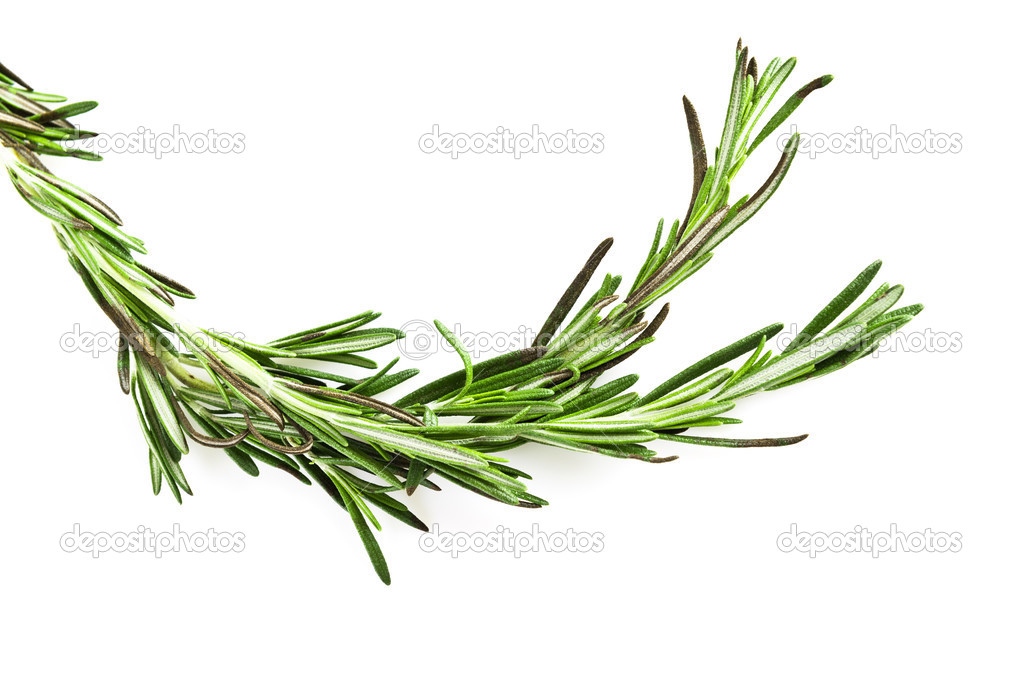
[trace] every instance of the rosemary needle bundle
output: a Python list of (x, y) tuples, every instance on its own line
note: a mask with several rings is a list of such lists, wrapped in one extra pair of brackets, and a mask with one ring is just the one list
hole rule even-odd
[[(381, 314), (370, 311), (256, 345), (189, 322), (178, 314), (175, 300), (195, 297), (187, 287), (140, 263), (144, 242), (124, 231), (119, 215), (91, 194), (49, 172), (40, 156), (99, 157), (61, 143), (93, 135), (74, 127), (69, 120), (96, 107), (95, 101), (64, 105), (64, 98), (37, 92), (0, 64), (0, 150), (11, 181), (26, 202), (47, 218), (82, 283), (119, 332), (117, 371), (121, 389), (132, 397), (146, 444), (153, 492), (167, 489), (179, 502), (192, 492), (181, 465), (190, 441), (221, 450), (246, 473), (257, 476), (259, 463), (282, 470), (303, 483), (319, 485), (350, 515), (380, 579), (389, 584), (389, 571), (372, 529), (382, 529), (374, 508), (424, 531), (428, 528), (399, 498), (421, 487), (438, 491), (440, 479), (509, 505), (534, 509), (547, 503), (526, 490), (527, 475), (498, 454), (527, 443), (653, 462), (669, 461), (650, 447), (654, 442), (731, 447), (783, 446), (806, 437), (734, 439), (697, 435), (699, 428), (739, 423), (727, 415), (741, 398), (825, 375), (866, 356), (923, 309), (918, 305), (894, 309), (904, 289), (883, 284), (856, 306), (881, 267), (877, 261), (854, 278), (779, 354), (764, 349), (783, 325), (765, 326), (701, 359), (645, 394), (634, 391), (636, 374), (602, 382), (603, 375), (649, 344), (670, 310), (666, 302), (649, 321), (646, 311), (711, 261), (714, 249), (757, 214), (777, 190), (796, 157), (798, 134), (789, 139), (775, 169), (755, 191), (730, 202), (732, 185), (747, 158), (787, 119), (811, 92), (830, 83), (830, 75), (814, 79), (791, 96), (761, 125), (772, 102), (795, 68), (796, 59), (773, 59), (762, 72), (740, 40), (720, 142), (710, 158), (693, 103), (683, 98), (692, 152), (694, 182), (687, 212), (666, 231), (663, 219), (657, 226), (651, 248), (628, 289), (620, 276), (606, 275), (582, 304), (578, 304), (613, 241), (600, 243), (551, 311), (532, 346), (473, 364), (457, 337), (438, 321), (437, 330), (457, 349), (464, 367), (388, 403), (376, 397), (417, 375), (417, 369), (394, 371), (397, 358), (380, 368), (365, 353), (396, 341), (403, 334), (397, 329), (372, 326)], [(305, 368), (296, 359), (321, 360), (329, 370)], [(746, 357), (734, 371), (724, 366)]]

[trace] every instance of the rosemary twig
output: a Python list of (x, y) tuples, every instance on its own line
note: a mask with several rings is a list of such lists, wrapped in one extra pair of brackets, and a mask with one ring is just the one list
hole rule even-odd
[[(222, 450), (247, 474), (258, 475), (257, 461), (281, 469), (306, 484), (315, 482), (348, 512), (380, 578), (389, 583), (391, 575), (372, 531), (382, 528), (370, 505), (420, 530), (427, 527), (399, 500), (420, 488), (439, 490), (433, 476), (508, 505), (531, 508), (547, 504), (525, 489), (528, 476), (494, 454), (528, 443), (656, 463), (676, 459), (659, 455), (648, 446), (659, 440), (675, 444), (741, 447), (789, 445), (805, 438), (727, 439), (692, 434), (690, 430), (739, 422), (725, 415), (743, 397), (827, 374), (869, 355), (885, 337), (909, 322), (922, 307), (893, 308), (903, 288), (885, 285), (835, 325), (876, 274), (880, 263), (871, 266), (837, 297), (777, 356), (763, 348), (782, 326), (768, 326), (696, 362), (644, 396), (631, 390), (638, 380), (635, 374), (597, 385), (602, 376), (651, 342), (670, 309), (665, 303), (651, 321), (644, 320), (646, 310), (707, 264), (720, 244), (755, 215), (777, 190), (794, 160), (799, 136), (791, 138), (773, 172), (757, 191), (728, 204), (731, 185), (747, 157), (815, 90), (831, 80), (821, 76), (796, 93), (757, 131), (757, 123), (794, 68), (795, 60), (772, 60), (761, 73), (747, 48), (739, 47), (720, 146), (709, 159), (693, 102), (683, 99), (692, 151), (694, 182), (686, 215), (663, 235), (663, 220), (629, 290), (619, 295), (622, 277), (607, 275), (584, 304), (577, 304), (612, 243), (608, 238), (591, 254), (541, 327), (533, 346), (474, 364), (455, 336), (438, 321), (437, 328), (459, 352), (463, 368), (389, 403), (373, 397), (415, 376), (416, 369), (390, 372), (396, 361), (362, 379), (288, 362), (303, 359), (377, 370), (377, 363), (362, 354), (400, 339), (399, 329), (367, 327), (381, 315), (371, 311), (259, 344), (225, 336), (186, 320), (175, 307), (175, 298), (194, 298), (192, 290), (137, 261), (146, 252), (142, 241), (124, 231), (121, 219), (107, 204), (49, 172), (40, 155), (99, 158), (60, 144), (86, 135), (67, 121), (95, 107), (88, 101), (51, 110), (44, 104), (62, 99), (37, 93), (0, 64), (0, 156), (18, 193), (48, 221), (90, 294), (119, 331), (117, 371), (120, 388), (132, 396), (147, 448), (154, 493), (166, 486), (177, 500), (192, 492), (180, 463), (190, 440)], [(722, 367), (750, 353), (737, 370)]]

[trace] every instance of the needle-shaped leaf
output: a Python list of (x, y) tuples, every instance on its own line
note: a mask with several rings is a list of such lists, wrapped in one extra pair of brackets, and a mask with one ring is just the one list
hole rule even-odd
[(547, 345), (553, 337), (554, 333), (564, 320), (575, 304), (605, 255), (613, 243), (613, 238), (607, 238), (598, 245), (557, 303), (538, 333), (531, 346)]
[(719, 187), (723, 179), (724, 171), (730, 167), (732, 155), (735, 150), (744, 85), (745, 87), (748, 48), (743, 48), (737, 57), (730, 98), (720, 144), (718, 148), (710, 189), (712, 196)]
[(117, 369), (120, 387), (122, 391), (126, 395), (130, 393), (130, 361), (129, 344), (123, 334), (118, 334)]
[(287, 347), (295, 355), (290, 357), (317, 358), (335, 358), (340, 355), (346, 355), (361, 351), (371, 350), (392, 343), (397, 339), (396, 335), (388, 333), (354, 336), (347, 336), (339, 339), (321, 343), (313, 343)]
[(481, 403), (457, 405), (448, 404), (437, 409), (437, 415), (486, 416), (503, 416), (520, 414), (522, 416), (539, 416), (563, 413), (562, 407), (555, 403), (547, 401), (509, 401), (507, 402)]
[(65, 105), (45, 113), (32, 115), (31, 120), (41, 123), (48, 123), (77, 116), (88, 112), (98, 107), (98, 102), (92, 101), (84, 101)]
[(754, 332), (711, 354), (690, 366), (662, 384), (641, 399), (638, 405), (645, 405), (654, 401), (687, 384), (693, 380), (727, 363), (752, 350), (758, 346), (761, 338), (765, 337), (769, 340), (785, 328), (783, 324), (778, 323)]
[(664, 434), (659, 436), (663, 440), (686, 444), (732, 448), (771, 447), (778, 447), (790, 445), (801, 442), (807, 438), (809, 434), (804, 434), (791, 437), (747, 439), (736, 439), (692, 436), (683, 434), (675, 435)]
[(469, 389), (473, 380), (473, 365), (470, 355), (456, 335), (449, 330), (441, 321), (435, 319), (434, 323), (437, 329), (449, 344), (454, 348), (464, 365), (465, 379), (464, 383), (458, 393), (450, 400), (455, 401), (462, 397)]
[(804, 86), (789, 98), (768, 122), (749, 146), (750, 153), (758, 146), (788, 118), (810, 93), (825, 86), (833, 80), (833, 76), (825, 75), (813, 80)]
[[(476, 381), (524, 366), (546, 355), (547, 348), (541, 346), (512, 351), (497, 357), (474, 364), (472, 368), (472, 376)], [(442, 397), (464, 385), (469, 373), (465, 370), (460, 370), (429, 383), (394, 402), (394, 406), (401, 407), (429, 403)]]
[(382, 582), (386, 585), (390, 585), (391, 579), (387, 564), (379, 545), (363, 514), (363, 509), (358, 506), (350, 490), (346, 485), (341, 483), (343, 480), (335, 475), (327, 473), (338, 486), (338, 491), (344, 500), (351, 517), (376, 573)]
[(826, 329), (840, 315), (864, 292), (878, 272), (882, 264), (881, 260), (876, 260), (861, 272), (833, 299), (800, 331), (785, 348), (783, 353), (787, 354), (800, 348)]
[(779, 187), (795, 158), (799, 142), (799, 134), (794, 134), (789, 140), (777, 165), (767, 180), (757, 191), (731, 218), (724, 222), (718, 230), (714, 232), (698, 250), (697, 255), (706, 254), (754, 216), (766, 203)]
[(152, 403), (160, 424), (176, 448), (183, 453), (188, 453), (187, 441), (179, 423), (171, 402), (175, 399), (168, 394), (160, 379), (145, 362), (140, 362), (136, 356), (136, 364), (141, 387)]
[(775, 361), (733, 385), (718, 398), (723, 399), (734, 399), (763, 389), (791, 378), (798, 373), (811, 370), (814, 365), (854, 343), (866, 330), (866, 325), (854, 324), (832, 333), (815, 341), (788, 355), (777, 357)]

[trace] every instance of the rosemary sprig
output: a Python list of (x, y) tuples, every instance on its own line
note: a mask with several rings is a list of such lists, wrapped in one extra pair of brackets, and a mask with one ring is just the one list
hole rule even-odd
[[(223, 450), (246, 474), (258, 475), (257, 461), (322, 487), (349, 514), (381, 580), (390, 582), (389, 571), (371, 528), (382, 529), (373, 507), (423, 531), (427, 528), (396, 495), (423, 488), (439, 490), (434, 477), (517, 507), (540, 507), (547, 503), (526, 490), (526, 475), (495, 454), (528, 442), (655, 463), (669, 461), (647, 446), (654, 441), (728, 447), (777, 446), (798, 442), (806, 436), (744, 440), (681, 434), (692, 429), (740, 422), (725, 416), (740, 398), (827, 374), (870, 354), (883, 339), (920, 313), (919, 305), (891, 311), (903, 288), (884, 285), (837, 324), (833, 324), (865, 290), (881, 264), (873, 264), (837, 297), (777, 357), (763, 347), (782, 325), (765, 327), (695, 363), (644, 396), (631, 390), (639, 378), (634, 374), (597, 385), (601, 376), (651, 342), (670, 309), (666, 303), (650, 321), (643, 320), (647, 309), (708, 263), (715, 248), (756, 214), (776, 191), (794, 160), (798, 137), (790, 139), (775, 170), (755, 193), (728, 204), (731, 185), (746, 159), (813, 91), (832, 80), (825, 75), (799, 90), (757, 131), (758, 122), (795, 66), (795, 59), (771, 61), (761, 75), (740, 42), (720, 144), (710, 164), (694, 106), (684, 98), (695, 181), (685, 219), (674, 222), (662, 244), (663, 220), (630, 288), (620, 300), (621, 277), (607, 275), (584, 304), (576, 306), (612, 242), (602, 241), (556, 304), (532, 347), (473, 364), (457, 338), (439, 321), (436, 327), (458, 351), (464, 367), (389, 404), (374, 397), (415, 376), (415, 368), (391, 373), (397, 359), (365, 378), (301, 366), (297, 358), (377, 370), (376, 362), (362, 354), (400, 339), (399, 329), (367, 327), (381, 315), (370, 311), (261, 344), (240, 340), (188, 322), (175, 309), (175, 298), (194, 298), (190, 289), (140, 263), (143, 241), (123, 231), (122, 221), (103, 201), (48, 172), (39, 155), (97, 157), (59, 144), (84, 135), (67, 120), (96, 107), (92, 101), (47, 109), (64, 98), (37, 93), (0, 64), (0, 150), (13, 185), (24, 199), (48, 220), (90, 294), (121, 334), (116, 370), (122, 391), (132, 396), (147, 448), (154, 494), (167, 487), (178, 501), (193, 493), (180, 464), (189, 440)], [(748, 354), (746, 361), (735, 371), (721, 367)]]

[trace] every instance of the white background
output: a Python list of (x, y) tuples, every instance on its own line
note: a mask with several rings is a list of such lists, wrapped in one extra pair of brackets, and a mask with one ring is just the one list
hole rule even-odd
[[(445, 531), (584, 530), (605, 535), (601, 553), (473, 554), (456, 559), (419, 550), (419, 534), (387, 518), (380, 538), (395, 582), (378, 583), (347, 517), (324, 495), (272, 470), (250, 479), (219, 453), (196, 447), (183, 463), (196, 494), (182, 505), (150, 491), (146, 452), (130, 402), (117, 389), (113, 357), (61, 352), (58, 341), (67, 331), (110, 329), (61, 254), (46, 223), (9, 190), (0, 194), (5, 246), (2, 273), (5, 442), (0, 519), (4, 547), (0, 674), (5, 680), (172, 680), (399, 677), (411, 680), (636, 679), (738, 680), (1011, 680), (1020, 677), (1020, 463), (1015, 428), (1018, 315), (1004, 300), (1017, 286), (1019, 250), (1016, 169), (1018, 90), (1010, 19), (984, 5), (862, 3), (843, 11), (821, 3), (676, 3), (618, 11), (609, 5), (361, 5), (296, 2), (274, 5), (46, 3), (6, 10), (3, 62), (39, 89), (103, 103), (81, 123), (106, 132), (213, 130), (245, 134), (243, 154), (110, 155), (100, 164), (56, 159), (50, 167), (111, 203), (150, 250), (149, 264), (184, 281), (201, 295), (178, 309), (195, 322), (262, 340), (373, 308), (391, 325), (438, 318), (465, 331), (504, 332), (537, 327), (593, 246), (609, 234), (618, 241), (601, 268), (633, 277), (660, 216), (670, 222), (686, 210), (692, 179), (681, 94), (694, 100), (711, 146), (718, 139), (739, 35), (763, 66), (774, 55), (801, 58), (783, 96), (824, 72), (837, 77), (794, 116), (804, 132), (958, 132), (964, 148), (957, 154), (829, 154), (800, 158), (767, 208), (717, 252), (714, 262), (672, 295), (673, 312), (657, 339), (624, 368), (641, 373), (641, 391), (746, 332), (776, 321), (803, 324), (870, 260), (886, 259), (880, 278), (907, 285), (906, 302), (928, 305), (910, 329), (960, 335), (959, 353), (888, 353), (820, 381), (743, 401), (734, 413), (746, 422), (713, 433), (749, 437), (811, 433), (811, 439), (787, 449), (737, 451), (664, 446), (681, 460), (661, 466), (529, 447), (513, 453), (513, 463), (533, 474), (532, 490), (553, 502), (543, 511), (515, 510), (454, 489), (414, 496), (413, 510)], [(420, 152), (417, 140), (436, 123), (447, 132), (526, 130), (535, 122), (545, 131), (601, 132), (606, 149), (598, 155), (471, 155), (455, 160)], [(245, 533), (244, 553), (165, 556), (65, 554), (57, 542), (76, 523), (91, 531), (207, 529)], [(794, 522), (804, 531), (939, 529), (963, 534), (959, 553), (805, 555), (779, 552), (775, 539)], [(765, 144), (737, 180), (737, 195), (755, 190), (777, 159)], [(458, 368), (456, 356), (445, 352), (422, 362), (426, 379)]]

